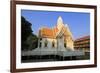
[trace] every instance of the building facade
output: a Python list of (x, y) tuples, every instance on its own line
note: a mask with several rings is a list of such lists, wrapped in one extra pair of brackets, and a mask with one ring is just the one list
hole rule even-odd
[(74, 42), (74, 46), (75, 50), (83, 50), (85, 52), (90, 52), (90, 36), (85, 36), (83, 37), (82, 37), (78, 39), (77, 38)]
[(74, 50), (74, 43), (73, 39), (72, 34), (69, 29), (68, 25), (64, 26), (66, 25), (64, 24), (62, 19), (60, 16), (57, 21), (56, 27), (55, 25), (53, 28), (50, 28), (44, 27), (39, 30), (39, 43), (38, 41), (39, 48), (49, 48), (50, 50), (50, 48), (54, 49), (55, 48), (59, 48), (63, 50)]

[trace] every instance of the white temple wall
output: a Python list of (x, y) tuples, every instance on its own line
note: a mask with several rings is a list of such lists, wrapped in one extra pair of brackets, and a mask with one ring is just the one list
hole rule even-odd
[(67, 40), (67, 46), (69, 49), (74, 50), (74, 43), (72, 39), (70, 38), (72, 37), (68, 37)]
[(64, 48), (64, 38), (62, 37), (63, 38), (58, 38), (58, 48), (61, 48), (59, 49)]
[[(55, 43), (55, 47), (54, 48), (58, 48), (57, 47), (57, 40), (56, 39), (48, 38), (42, 38), (42, 40), (40, 41), (42, 44), (41, 48), (49, 48), (53, 48), (52, 46), (52, 42), (54, 41)], [(45, 42), (47, 41), (48, 42), (47, 47), (45, 47)]]

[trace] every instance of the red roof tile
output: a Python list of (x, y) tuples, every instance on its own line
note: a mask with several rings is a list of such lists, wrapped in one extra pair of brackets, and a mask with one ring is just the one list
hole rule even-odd
[(85, 40), (86, 39), (90, 39), (90, 38), (89, 34), (88, 36), (86, 36), (76, 39), (75, 41)]

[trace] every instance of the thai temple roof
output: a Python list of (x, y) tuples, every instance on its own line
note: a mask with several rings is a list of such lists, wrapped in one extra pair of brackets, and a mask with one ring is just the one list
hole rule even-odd
[(51, 29), (49, 28), (42, 28), (39, 32), (41, 37), (48, 38), (56, 38), (56, 35), (58, 31), (58, 28), (56, 27)]
[(39, 30), (39, 35), (40, 37), (49, 38), (55, 38), (60, 35), (62, 34), (60, 33), (66, 33), (64, 32), (68, 33), (64, 35), (70, 35), (72, 38), (72, 33), (70, 32), (69, 27), (66, 27), (63, 23), (63, 18), (62, 20), (61, 16), (59, 16), (57, 21), (57, 25), (52, 28), (50, 28), (44, 27)]

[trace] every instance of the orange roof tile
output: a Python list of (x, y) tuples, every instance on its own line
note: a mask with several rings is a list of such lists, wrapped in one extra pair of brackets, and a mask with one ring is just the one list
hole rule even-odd
[(58, 33), (58, 28), (56, 27), (52, 29), (46, 28), (44, 28), (40, 29), (39, 34), (41, 37), (50, 38), (55, 38), (56, 36), (57, 31)]

